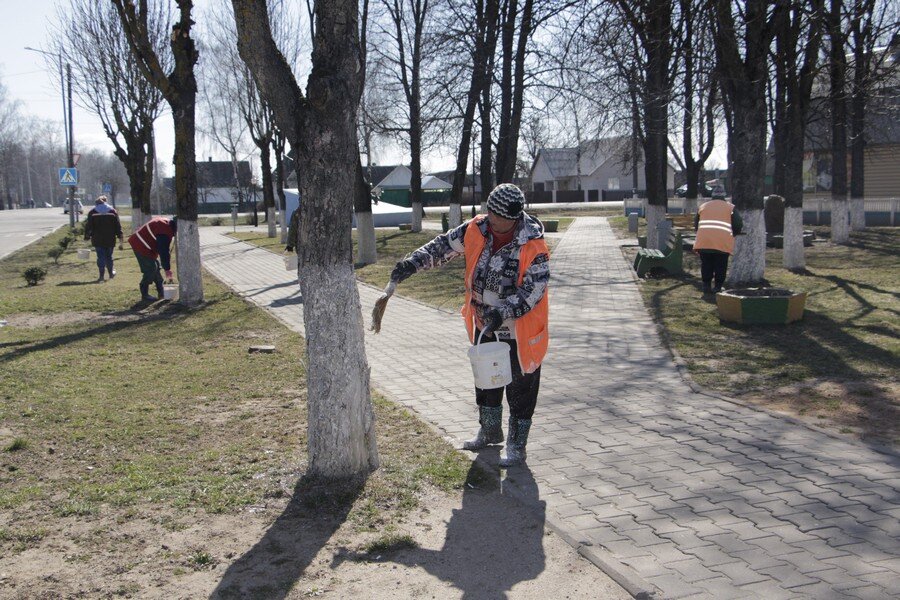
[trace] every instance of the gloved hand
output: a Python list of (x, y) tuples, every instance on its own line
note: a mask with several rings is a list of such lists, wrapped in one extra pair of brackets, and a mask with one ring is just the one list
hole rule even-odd
[(499, 310), (492, 308), (485, 311), (482, 318), (484, 335), (488, 335), (496, 331), (500, 327), (502, 326), (504, 320)]
[(416, 272), (416, 267), (410, 260), (405, 259), (398, 262), (392, 272), (390, 277), (391, 281), (399, 283), (411, 276)]
[(170, 270), (166, 270), (165, 272), (166, 280), (168, 281), (172, 281), (173, 279), (173, 272)]

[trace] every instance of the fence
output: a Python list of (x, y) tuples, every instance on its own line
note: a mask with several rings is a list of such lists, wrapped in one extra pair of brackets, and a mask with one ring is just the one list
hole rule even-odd
[[(865, 224), (868, 226), (897, 226), (900, 219), (900, 198), (864, 198)], [(803, 200), (803, 225), (831, 225), (831, 198), (809, 198)]]
[[(897, 226), (900, 222), (900, 198), (864, 198), (865, 224), (868, 226)], [(803, 200), (803, 225), (830, 225), (831, 219), (831, 198), (808, 198)], [(623, 201), (625, 215), (635, 213), (644, 218), (647, 200), (642, 198), (632, 198)], [(679, 198), (669, 198), (667, 205), (667, 214), (681, 214), (685, 212), (685, 199)]]

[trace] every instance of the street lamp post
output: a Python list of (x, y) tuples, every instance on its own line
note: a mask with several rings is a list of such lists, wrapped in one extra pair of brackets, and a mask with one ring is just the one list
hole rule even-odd
[[(61, 54), (50, 52), (29, 47), (24, 47), (25, 50), (37, 52), (49, 56), (55, 56), (58, 60), (59, 72), (63, 110), (63, 121), (66, 145), (67, 157), (67, 167), (74, 168), (73, 143), (72, 93), (71, 80), (71, 71), (70, 64), (66, 61), (66, 79), (63, 79), (63, 58)], [(68, 200), (70, 227), (74, 229), (75, 225), (75, 207), (74, 202), (75, 186), (68, 186)], [(66, 87), (66, 83), (68, 83), (68, 106), (67, 108)]]

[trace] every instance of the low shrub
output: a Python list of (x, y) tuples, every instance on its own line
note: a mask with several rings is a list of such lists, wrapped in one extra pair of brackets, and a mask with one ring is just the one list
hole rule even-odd
[(33, 266), (23, 271), (23, 276), (29, 286), (35, 286), (46, 277), (47, 271), (43, 267)]
[(59, 247), (52, 248), (48, 253), (49, 257), (53, 258), (55, 264), (59, 264), (58, 263), (59, 258), (65, 253), (65, 248), (57, 246)]

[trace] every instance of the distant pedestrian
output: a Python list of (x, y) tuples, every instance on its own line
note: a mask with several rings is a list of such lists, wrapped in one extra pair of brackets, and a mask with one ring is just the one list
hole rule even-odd
[[(391, 282), (396, 285), (417, 272), (439, 266), (458, 256), (464, 256), (466, 294), (462, 315), (471, 343), (475, 344), (483, 331), (485, 341), (504, 341), (510, 346), (512, 381), (505, 389), (510, 412), (506, 456), (499, 461), (502, 468), (525, 464), (526, 448), (539, 389), (541, 366), (548, 344), (550, 256), (541, 222), (524, 212), (525, 197), (519, 188), (511, 184), (500, 184), (490, 194), (487, 201), (487, 215), (479, 215), (448, 232), (438, 236), (397, 263), (391, 275)], [(503, 388), (483, 389), (475, 387), (475, 399), (479, 409), (479, 430), (474, 438), (463, 444), (466, 450), (479, 450), (489, 445), (503, 442), (502, 421)]]
[(99, 272), (98, 282), (104, 282), (104, 276), (108, 271), (109, 279), (114, 278), (116, 274), (113, 261), (113, 253), (117, 238), (121, 251), (123, 240), (123, 233), (119, 216), (116, 210), (108, 205), (106, 196), (102, 195), (96, 199), (94, 208), (89, 211), (85, 221), (84, 240), (90, 240), (95, 249), (97, 256), (97, 265)]
[[(161, 265), (165, 272), (166, 280), (172, 281), (173, 277), (170, 261), (170, 245), (177, 232), (177, 222), (175, 218), (154, 217), (131, 235), (128, 240), (134, 252), (142, 273), (142, 278), (139, 285), (142, 301), (155, 301), (163, 296), (163, 280), (159, 271)], [(159, 298), (149, 295), (149, 287), (150, 283), (154, 283)]]
[[(743, 223), (740, 215), (732, 204), (724, 200), (710, 200), (701, 205), (695, 220), (696, 240), (692, 249), (698, 253), (701, 261), (701, 275), (704, 295), (721, 292), (726, 277), (729, 257), (733, 252), (734, 236), (741, 233)], [(714, 281), (715, 287), (711, 287)]]

